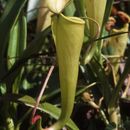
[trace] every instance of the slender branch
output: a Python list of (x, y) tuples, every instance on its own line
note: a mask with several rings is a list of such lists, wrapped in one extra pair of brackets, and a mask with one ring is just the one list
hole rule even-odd
[[(90, 40), (93, 41), (98, 38), (98, 37), (100, 33), (100, 26), (98, 22), (92, 18), (85, 16), (87, 17), (80, 17), (83, 19), (87, 19), (95, 23), (97, 27), (97, 32), (95, 34)], [(89, 40), (89, 42), (90, 42), (90, 41)]]
[(33, 118), (34, 117), (38, 106), (42, 96), (45, 90), (47, 84), (52, 73), (54, 69), (54, 65), (52, 65), (49, 71), (44, 83), (40, 92), (40, 93), (37, 98), (35, 107), (34, 108), (32, 114), (32, 120)]

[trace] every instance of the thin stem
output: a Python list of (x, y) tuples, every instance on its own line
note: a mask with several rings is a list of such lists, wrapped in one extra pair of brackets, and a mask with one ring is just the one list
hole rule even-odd
[(97, 27), (97, 31), (95, 35), (94, 34), (93, 38), (90, 39), (93, 41), (99, 36), (100, 32), (100, 26), (98, 22), (92, 18), (85, 16), (87, 17), (81, 17), (82, 19), (86, 19), (90, 20), (95, 23)]
[(80, 90), (77, 91), (76, 96), (78, 96), (91, 87), (95, 86), (97, 83), (95, 82), (93, 83), (92, 83), (86, 86)]
[(37, 98), (35, 107), (34, 108), (32, 114), (32, 119), (34, 117), (38, 106), (42, 96), (45, 90), (47, 84), (52, 73), (54, 69), (54, 65), (52, 65), (49, 71), (44, 83), (40, 92), (40, 93)]
[(41, 98), (41, 102), (45, 102), (43, 101), (53, 98), (53, 96), (54, 96), (60, 93), (60, 88), (59, 88), (55, 90), (46, 95), (45, 95)]

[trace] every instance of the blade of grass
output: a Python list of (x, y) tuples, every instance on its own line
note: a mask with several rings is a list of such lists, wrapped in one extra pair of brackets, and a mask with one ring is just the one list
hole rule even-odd
[(14, 0), (12, 1), (8, 1), (7, 6), (0, 20), (0, 64), (1, 62), (0, 67), (0, 77), (1, 77), (5, 74), (6, 70), (5, 65), (6, 67), (6, 61), (5, 63), (4, 57), (6, 52), (7, 42), (9, 35), (11, 29), (16, 22), (19, 15), (25, 4), (27, 0)]
[(111, 12), (111, 10), (114, 0), (107, 0), (106, 7), (103, 20), (103, 27), (105, 23), (106, 25), (106, 21), (107, 22)]
[(42, 39), (44, 42), (44, 40), (48, 34), (49, 32), (50, 34), (50, 27), (44, 30), (44, 31), (37, 34), (36, 37), (28, 47), (26, 48), (21, 56), (21, 58), (17, 61), (16, 62), (12, 67), (0, 80), (1, 82), (5, 82), (7, 83), (13, 81), (21, 69), (21, 68), (28, 59), (37, 53), (38, 53), (38, 52), (41, 48), (43, 44)]
[(97, 83), (95, 82), (93, 83), (92, 83), (84, 87), (83, 87), (76, 92), (76, 96), (78, 96), (84, 92), (91, 87), (95, 86)]
[[(108, 20), (109, 16), (110, 16), (111, 10), (114, 0), (107, 0), (105, 11), (102, 25), (100, 35), (100, 37), (102, 37), (104, 26)], [(102, 64), (102, 55), (101, 57), (102, 44), (103, 44), (102, 41), (100, 41), (97, 46), (98, 48), (98, 49), (97, 53), (98, 51), (97, 55), (101, 64)]]
[(98, 62), (95, 58), (91, 63), (90, 69), (91, 67), (94, 74), (95, 73), (97, 77), (98, 81), (101, 85), (99, 88), (100, 92), (101, 92), (103, 97), (104, 97), (106, 105), (108, 106), (111, 95), (111, 88), (112, 88), (108, 81), (106, 77), (105, 71), (104, 70), (99, 62), (99, 60)]

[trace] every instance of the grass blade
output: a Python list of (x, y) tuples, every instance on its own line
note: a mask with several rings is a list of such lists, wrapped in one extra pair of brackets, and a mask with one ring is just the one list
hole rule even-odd
[(0, 77), (1, 77), (5, 74), (6, 70), (5, 65), (6, 67), (6, 63), (4, 59), (4, 56), (6, 52), (7, 42), (9, 35), (11, 29), (16, 22), (19, 15), (27, 0), (15, 0), (11, 1), (11, 0), (7, 3), (7, 6), (3, 14), (3, 15), (0, 20), (0, 64), (1, 62), (0, 67)]

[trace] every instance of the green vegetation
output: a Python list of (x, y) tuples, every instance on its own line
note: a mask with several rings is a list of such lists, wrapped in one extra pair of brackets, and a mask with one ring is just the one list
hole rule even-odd
[(127, 45), (129, 36), (130, 10), (129, 11), (130, 2), (126, 1), (102, 0), (36, 0), (0, 0), (0, 107), (0, 130), (60, 130), (64, 127), (67, 130), (95, 130), (99, 129), (106, 130), (128, 130), (130, 127), (130, 116), (129, 112), (130, 100), (130, 80), (129, 76), (130, 70), (130, 51), (129, 44)]

